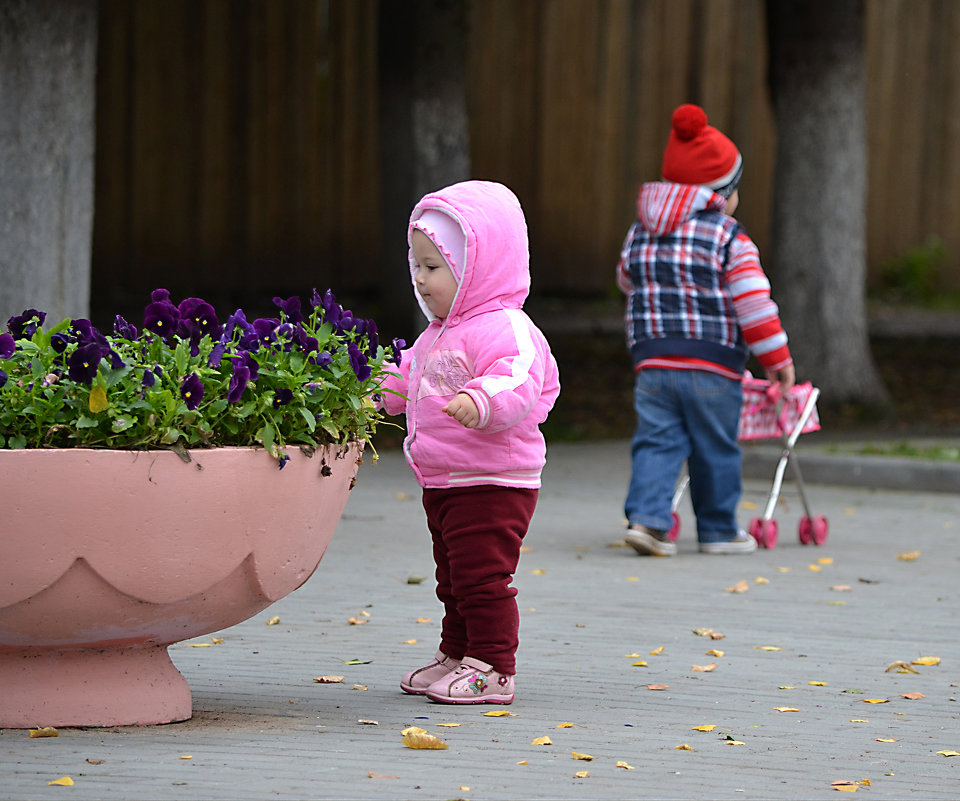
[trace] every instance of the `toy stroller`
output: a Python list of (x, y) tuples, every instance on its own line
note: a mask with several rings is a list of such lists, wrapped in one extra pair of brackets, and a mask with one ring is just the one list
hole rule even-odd
[[(773, 548), (777, 543), (778, 527), (773, 515), (780, 493), (787, 464), (791, 466), (805, 514), (800, 520), (798, 534), (800, 543), (822, 545), (828, 537), (828, 522), (825, 516), (811, 514), (799, 465), (793, 450), (801, 434), (819, 430), (820, 426), (815, 404), (821, 392), (809, 382), (794, 386), (782, 396), (778, 385), (753, 377), (748, 371), (743, 378), (744, 403), (741, 411), (738, 440), (780, 439), (784, 449), (777, 465), (770, 494), (762, 516), (751, 521), (749, 531), (760, 547)], [(680, 521), (676, 511), (689, 480), (685, 475), (678, 484), (672, 503), (673, 524), (668, 535), (670, 540), (676, 540), (680, 531)]]

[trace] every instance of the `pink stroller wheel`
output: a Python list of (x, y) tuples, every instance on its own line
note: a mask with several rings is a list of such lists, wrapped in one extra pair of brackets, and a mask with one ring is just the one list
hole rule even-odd
[(679, 537), (681, 528), (681, 524), (679, 516), (676, 512), (672, 512), (672, 524), (667, 535), (667, 539), (671, 542), (675, 542)]
[(769, 519), (754, 518), (751, 522), (749, 532), (757, 542), (760, 547), (771, 549), (775, 547), (778, 539), (778, 526), (775, 520)]
[(829, 528), (827, 520), (825, 516), (819, 515), (812, 517), (805, 515), (800, 520), (798, 532), (800, 542), (804, 545), (814, 544), (818, 546), (824, 544), (828, 536)]
[(798, 529), (798, 536), (799, 540), (802, 545), (809, 545), (813, 543), (813, 526), (811, 518), (805, 515), (800, 518)]

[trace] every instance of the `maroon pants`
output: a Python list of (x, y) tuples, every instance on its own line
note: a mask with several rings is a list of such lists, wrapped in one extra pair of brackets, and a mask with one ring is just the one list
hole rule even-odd
[(515, 671), (515, 656), (518, 645), (519, 613), (515, 597), (518, 590), (510, 585), (519, 561), (521, 544), (536, 506), (539, 491), (486, 485), (449, 489), (424, 489), (423, 504), (433, 541), (437, 585), (436, 592), (445, 609), (442, 627), (440, 648), (446, 655), (459, 659), (469, 655), (488, 663), (498, 672), (513, 675)]

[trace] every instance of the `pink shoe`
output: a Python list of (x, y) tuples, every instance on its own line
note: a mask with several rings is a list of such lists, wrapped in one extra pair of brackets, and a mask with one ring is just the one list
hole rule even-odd
[(438, 651), (434, 659), (429, 663), (406, 674), (401, 680), (400, 686), (404, 692), (412, 694), (423, 695), (433, 683), (445, 677), (459, 667), (460, 660), (445, 655), (442, 651)]
[(443, 703), (469, 704), (482, 703), (509, 704), (514, 701), (514, 676), (498, 673), (488, 664), (472, 657), (465, 657), (454, 671), (431, 684), (425, 693), (430, 700)]

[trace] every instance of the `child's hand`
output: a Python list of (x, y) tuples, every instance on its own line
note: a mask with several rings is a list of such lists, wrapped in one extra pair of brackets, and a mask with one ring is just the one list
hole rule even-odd
[(465, 393), (459, 393), (441, 409), (442, 411), (452, 417), (468, 429), (476, 428), (480, 421), (480, 416), (479, 411), (475, 403), (470, 396)]
[(773, 383), (779, 383), (780, 393), (787, 393), (795, 385), (795, 369), (793, 364), (791, 364), (777, 371), (769, 370), (765, 370), (767, 380)]

